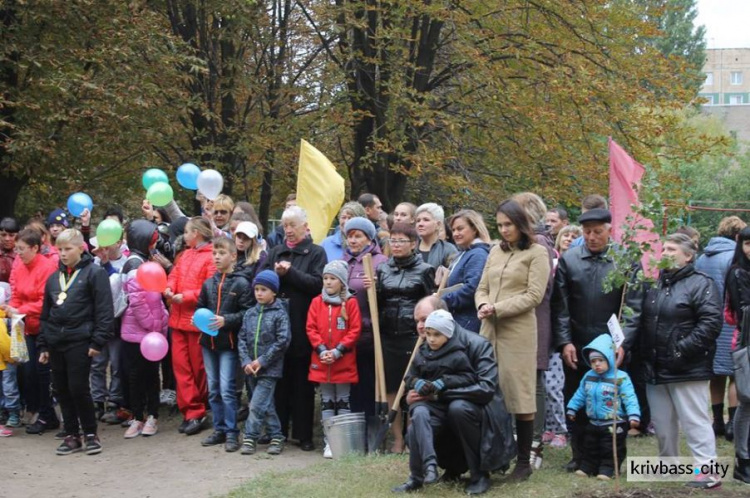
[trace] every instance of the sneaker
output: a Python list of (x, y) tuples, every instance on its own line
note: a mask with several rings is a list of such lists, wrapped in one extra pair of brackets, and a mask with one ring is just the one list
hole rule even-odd
[(143, 432), (144, 423), (140, 421), (134, 420), (127, 429), (124, 434), (124, 439), (130, 439), (138, 437)]
[(55, 450), (57, 455), (66, 455), (81, 451), (83, 447), (80, 436), (67, 435), (59, 447)]
[(179, 426), (178, 427), (178, 433), (179, 433), (183, 434), (190, 421), (186, 419), (183, 419), (183, 420)]
[(284, 440), (280, 438), (272, 438), (270, 442), (267, 450), (267, 454), (272, 455), (278, 455), (282, 453), (284, 446)]
[(566, 447), (567, 445), (567, 439), (566, 435), (562, 434), (556, 434), (550, 443), (551, 448), (561, 449)]
[(721, 485), (721, 480), (717, 476), (709, 475), (701, 475), (695, 479), (685, 484), (685, 486), (690, 488), (706, 490), (719, 488)]
[(133, 419), (133, 413), (129, 410), (125, 408), (119, 407), (121, 408), (111, 409), (104, 414), (101, 419), (102, 422), (112, 425), (121, 424), (125, 422), (129, 421)]
[(8, 417), (7, 421), (5, 424), (6, 427), (15, 428), (21, 427), (21, 422), (20, 417), (18, 412), (11, 412)]
[(205, 428), (206, 422), (206, 417), (200, 417), (202, 418), (189, 420), (187, 424), (184, 429), (184, 434), (188, 436), (195, 435), (201, 432)]
[(201, 445), (205, 447), (208, 446), (212, 446), (225, 443), (227, 438), (226, 433), (222, 432), (215, 431), (211, 434), (205, 438), (201, 441)]
[(27, 434), (31, 434), (42, 435), (45, 431), (57, 429), (60, 425), (59, 422), (48, 423), (41, 419), (37, 419), (33, 424), (27, 426), (25, 430)]
[(332, 459), (333, 457), (331, 448), (329, 443), (327, 442), (326, 441), (323, 453), (324, 458), (328, 459)]
[(98, 437), (96, 434), (90, 434), (85, 436), (85, 451), (87, 455), (93, 455), (101, 453), (102, 449), (102, 446)]
[(158, 431), (158, 420), (154, 416), (150, 415), (147, 419), (143, 427), (141, 434), (144, 436), (151, 436), (155, 435)]
[(102, 417), (107, 413), (107, 411), (105, 407), (105, 403), (101, 402), (95, 402), (95, 416), (98, 421), (102, 421)]
[(262, 434), (259, 438), (258, 437), (257, 444), (262, 445), (266, 445), (270, 444), (271, 440), (270, 436), (266, 434)]
[(165, 389), (160, 392), (160, 404), (168, 406), (174, 406), (176, 403), (176, 391), (169, 389)]
[(9, 437), (13, 435), (13, 430), (3, 425), (0, 425), (0, 437)]
[(550, 444), (554, 438), (556, 434), (552, 431), (547, 431), (543, 433), (542, 438), (542, 443), (545, 444)]
[(537, 470), (541, 468), (543, 458), (542, 453), (543, 447), (541, 441), (533, 441), (530, 456), (530, 465), (532, 469)]
[(610, 481), (611, 479), (611, 477), (603, 474), (599, 474), (595, 477), (599, 480), (606, 481)]
[(579, 477), (588, 477), (588, 475), (583, 471), (579, 469), (574, 472), (574, 476), (575, 475)]
[(242, 443), (241, 450), (241, 455), (252, 455), (256, 453), (257, 448), (257, 444), (256, 440), (248, 438), (244, 438)]
[(63, 429), (62, 429), (55, 434), (54, 439), (59, 440), (64, 440), (67, 436), (68, 435), (66, 431)]
[(238, 439), (238, 435), (236, 433), (226, 434), (225, 451), (230, 453), (235, 452), (239, 450), (240, 446)]

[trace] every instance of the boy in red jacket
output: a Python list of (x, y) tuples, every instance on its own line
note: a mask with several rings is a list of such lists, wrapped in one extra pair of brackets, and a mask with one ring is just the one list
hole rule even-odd
[[(320, 383), (322, 419), (324, 421), (334, 416), (350, 413), (349, 397), (351, 384), (358, 382), (355, 346), (359, 338), (361, 327), (360, 311), (357, 301), (349, 291), (347, 286), (348, 266), (343, 260), (336, 260), (326, 265), (323, 272), (323, 293), (313, 299), (308, 312), (306, 330), (313, 349), (308, 381)], [(331, 450), (326, 438), (324, 453), (324, 458), (332, 458)]]

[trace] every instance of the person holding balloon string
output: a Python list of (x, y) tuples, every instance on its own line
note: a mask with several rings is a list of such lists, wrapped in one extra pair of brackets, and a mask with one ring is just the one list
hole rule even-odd
[(169, 275), (167, 288), (163, 294), (171, 303), (169, 325), (172, 330), (172, 360), (177, 388), (177, 404), (184, 418), (177, 431), (188, 435), (198, 434), (204, 427), (206, 411), (207, 387), (202, 348), (196, 335), (199, 331), (192, 322), (202, 284), (217, 272), (212, 259), (212, 231), (209, 222), (201, 217), (193, 217), (185, 224), (184, 239), (187, 249), (177, 258), (174, 266)]
[(149, 357), (147, 335), (155, 333), (162, 334), (165, 343), (169, 316), (161, 295), (166, 285), (166, 272), (154, 262), (148, 263), (151, 251), (156, 247), (159, 235), (155, 224), (145, 220), (135, 220), (127, 227), (127, 238), (130, 243), (131, 253), (122, 269), (122, 289), (127, 295), (127, 306), (122, 315), (121, 330), (123, 357), (127, 365), (130, 405), (133, 415), (133, 420), (123, 435), (125, 439), (131, 439), (140, 435), (153, 436), (158, 432), (159, 384), (159, 358)]
[[(238, 401), (236, 395), (236, 376), (239, 365), (237, 334), (241, 326), (245, 311), (253, 305), (255, 301), (249, 281), (233, 271), (237, 256), (237, 251), (234, 241), (225, 237), (218, 237), (213, 240), (213, 260), (217, 273), (203, 283), (193, 321), (203, 333), (200, 337), (208, 386), (209, 400), (213, 416), (214, 432), (201, 442), (202, 446), (213, 446), (224, 443), (226, 452), (236, 452), (239, 448), (239, 429), (237, 423)], [(212, 312), (209, 320), (201, 319), (206, 311)]]

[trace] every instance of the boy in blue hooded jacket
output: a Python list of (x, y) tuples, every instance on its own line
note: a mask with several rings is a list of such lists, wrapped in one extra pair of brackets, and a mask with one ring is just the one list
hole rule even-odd
[(615, 346), (610, 335), (601, 334), (583, 349), (583, 358), (592, 369), (585, 374), (577, 390), (567, 406), (567, 415), (570, 420), (575, 420), (576, 413), (584, 407), (589, 420), (586, 430), (580, 467), (576, 474), (583, 477), (596, 475), (598, 479), (609, 480), (614, 474), (615, 464), (613, 460), (612, 435), (613, 421), (616, 415), (617, 464), (618, 468), (626, 457), (626, 437), (629, 423), (630, 428), (637, 428), (640, 424), (640, 410), (633, 384), (628, 374), (621, 370), (617, 370), (616, 380), (617, 394), (617, 412), (615, 416)]

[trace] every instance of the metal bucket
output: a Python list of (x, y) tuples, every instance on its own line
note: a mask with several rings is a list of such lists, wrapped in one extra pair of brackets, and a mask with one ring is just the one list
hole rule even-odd
[(355, 454), (364, 455), (366, 452), (366, 426), (364, 413), (352, 413), (343, 415), (334, 416), (323, 422), (324, 431), (332, 452), (333, 458), (337, 459), (349, 454)]

